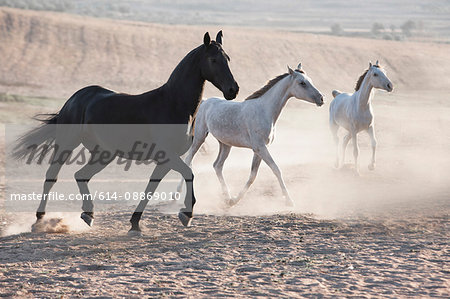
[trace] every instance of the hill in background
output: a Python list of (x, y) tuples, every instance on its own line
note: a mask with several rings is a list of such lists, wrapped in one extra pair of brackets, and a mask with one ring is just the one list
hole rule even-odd
[[(163, 25), (125, 21), (118, 21), (77, 16), (60, 13), (30, 11), (6, 8), (0, 8), (0, 92), (37, 96), (68, 97), (77, 90), (87, 85), (98, 84), (120, 91), (132, 93), (144, 92), (164, 83), (178, 62), (193, 48), (201, 44), (204, 31), (210, 31), (213, 36), (220, 29), (224, 29), (224, 48), (231, 57), (231, 68), (241, 87), (240, 99), (262, 86), (269, 79), (285, 71), (287, 63), (294, 67), (301, 60), (305, 69), (319, 88), (328, 93), (335, 88), (351, 91), (359, 75), (366, 69), (369, 61), (379, 60), (386, 68), (397, 88), (420, 90), (449, 87), (450, 69), (449, 55), (450, 45), (440, 44), (388, 41), (337, 37), (261, 29), (244, 29), (234, 27)], [(220, 92), (208, 85), (204, 96), (218, 96)]]
[(450, 21), (448, 17), (450, 10), (449, 2), (445, 0), (424, 1), (416, 0), (403, 0), (399, 1), (379, 0), (361, 2), (356, 0), (339, 1), (335, 0), (320, 1), (306, 0), (302, 1), (282, 0), (277, 1), (263, 0), (249, 0), (245, 1), (231, 0), (208, 1), (204, 0), (181, 0), (170, 1), (146, 0), (0, 0), (0, 6), (6, 6), (24, 9), (55, 11), (94, 17), (121, 19), (165, 24), (196, 25), (229, 25), (233, 26), (275, 28), (291, 31), (314, 32), (351, 36), (360, 36), (376, 38), (393, 39), (413, 38), (423, 40), (429, 40), (450, 41)]

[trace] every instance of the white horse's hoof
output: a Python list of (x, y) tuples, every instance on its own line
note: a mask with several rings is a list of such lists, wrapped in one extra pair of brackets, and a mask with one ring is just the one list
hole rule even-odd
[(295, 204), (293, 200), (289, 199), (288, 198), (285, 202), (286, 206), (291, 207), (295, 207)]
[(375, 168), (375, 163), (371, 164), (369, 164), (368, 167), (369, 170), (373, 171)]
[(237, 198), (229, 198), (225, 200), (225, 203), (228, 208), (230, 208), (236, 205), (239, 201), (239, 199)]

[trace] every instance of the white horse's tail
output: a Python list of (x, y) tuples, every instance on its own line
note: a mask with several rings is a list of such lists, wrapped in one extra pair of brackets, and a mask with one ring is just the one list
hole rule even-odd
[(334, 90), (333, 89), (332, 94), (334, 98), (340, 94), (342, 93), (342, 92), (338, 90)]
[(188, 123), (187, 132), (185, 133), (189, 136), (194, 136), (195, 126), (195, 122), (197, 114), (199, 110), (200, 106), (203, 102), (205, 100), (201, 99), (193, 115), (190, 115)]

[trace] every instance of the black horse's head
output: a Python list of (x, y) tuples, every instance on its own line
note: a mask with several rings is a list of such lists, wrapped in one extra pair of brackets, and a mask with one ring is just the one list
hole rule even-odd
[(202, 76), (206, 80), (211, 82), (216, 87), (222, 91), (224, 96), (228, 100), (232, 100), (238, 95), (239, 87), (230, 70), (228, 63), (230, 60), (229, 56), (226, 54), (222, 47), (222, 31), (219, 31), (216, 37), (216, 41), (211, 41), (208, 31), (204, 36), (204, 54), (200, 64)]

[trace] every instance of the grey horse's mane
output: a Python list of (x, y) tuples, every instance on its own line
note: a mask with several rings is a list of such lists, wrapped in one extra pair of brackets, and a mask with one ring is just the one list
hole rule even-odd
[[(360, 88), (362, 83), (370, 68), (366, 70), (359, 78), (357, 82), (355, 87), (355, 91), (358, 91)], [(380, 68), (380, 66), (378, 65), (372, 65), (375, 67)]]
[[(262, 96), (263, 95), (277, 83), (284, 78), (290, 74), (288, 73), (284, 73), (268, 81), (265, 86), (256, 91), (245, 99), (245, 100), (249, 100), (258, 98)], [(298, 70), (298, 69), (294, 71), (304, 74), (304, 71), (302, 70)]]

